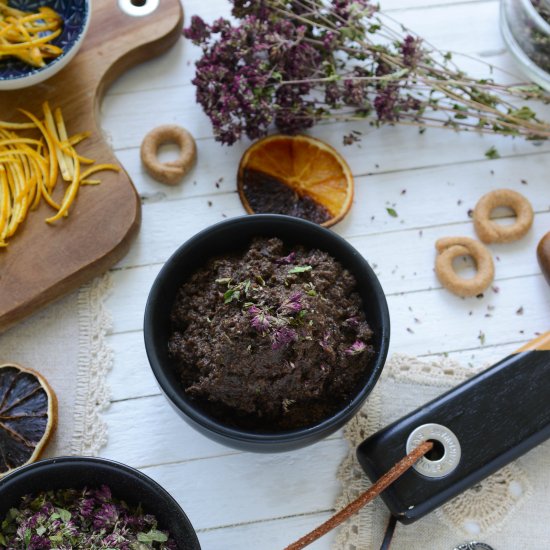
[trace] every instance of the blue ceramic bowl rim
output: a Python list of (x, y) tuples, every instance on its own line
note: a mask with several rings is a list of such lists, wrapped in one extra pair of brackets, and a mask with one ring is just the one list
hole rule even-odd
[[(312, 222), (289, 216), (274, 214), (257, 214), (237, 217), (222, 221), (208, 227), (197, 233), (181, 245), (167, 260), (156, 277), (149, 294), (145, 310), (144, 323), (144, 337), (147, 356), (155, 377), (164, 394), (174, 406), (196, 424), (219, 437), (250, 445), (297, 443), (303, 440), (315, 441), (324, 437), (324, 433), (330, 433), (333, 426), (341, 426), (357, 412), (374, 387), (383, 369), (389, 348), (390, 320), (386, 298), (378, 278), (368, 263), (358, 251), (342, 237), (332, 231)], [(162, 292), (163, 280), (179, 257), (198, 241), (229, 226), (254, 223), (259, 218), (267, 223), (279, 220), (290, 220), (298, 226), (303, 225), (311, 226), (321, 233), (326, 233), (350, 254), (360, 258), (377, 298), (380, 315), (381, 332), (380, 339), (382, 343), (368, 379), (361, 389), (347, 405), (331, 416), (314, 425), (293, 430), (270, 433), (249, 431), (227, 426), (204, 413), (196, 406), (182, 397), (182, 389), (172, 384), (165, 374), (157, 352), (153, 335), (154, 329), (153, 311), (155, 302)]]
[(41, 460), (16, 469), (11, 473), (0, 479), (0, 498), (2, 495), (2, 491), (7, 487), (17, 482), (19, 478), (23, 478), (30, 472), (38, 471), (42, 469), (48, 469), (48, 466), (68, 464), (77, 464), (88, 465), (92, 468), (97, 465), (111, 468), (119, 472), (124, 476), (129, 477), (153, 489), (155, 493), (161, 494), (164, 499), (169, 502), (180, 515), (180, 520), (184, 524), (186, 531), (195, 538), (197, 548), (200, 548), (196, 533), (189, 519), (180, 505), (168, 491), (153, 479), (140, 471), (125, 464), (108, 459), (96, 457), (68, 456), (61, 456)]
[(51, 69), (63, 61), (67, 56), (71, 54), (74, 46), (79, 43), (83, 35), (86, 31), (90, 21), (91, 7), (91, 0), (85, 0), (84, 5), (84, 10), (82, 19), (83, 24), (79, 29), (78, 34), (74, 35), (70, 42), (70, 47), (65, 47), (62, 54), (50, 61), (43, 67), (33, 67), (29, 65), (27, 69), (23, 72), (7, 76), (0, 71), (0, 81), (5, 82), (22, 80)]

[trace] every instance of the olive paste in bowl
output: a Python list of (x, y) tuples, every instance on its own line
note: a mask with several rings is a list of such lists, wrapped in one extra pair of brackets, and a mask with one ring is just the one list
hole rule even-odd
[(198, 430), (217, 441), (239, 449), (263, 452), (286, 451), (313, 443), (335, 431), (356, 413), (372, 389), (383, 367), (389, 343), (389, 316), (385, 296), (372, 269), (357, 251), (335, 233), (307, 221), (280, 215), (256, 215), (226, 221), (202, 231), (178, 249), (161, 270), (150, 293), (145, 316), (145, 343), (150, 363), (163, 392), (181, 415)]

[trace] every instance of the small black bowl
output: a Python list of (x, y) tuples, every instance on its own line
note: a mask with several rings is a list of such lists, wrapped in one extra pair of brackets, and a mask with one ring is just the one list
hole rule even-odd
[(144, 512), (156, 516), (160, 529), (168, 531), (177, 544), (179, 550), (200, 550), (200, 545), (191, 523), (181, 508), (169, 493), (153, 480), (137, 470), (125, 465), (105, 459), (82, 457), (61, 457), (52, 459), (43, 460), (16, 470), (0, 480), (0, 523), (11, 508), (17, 508), (23, 496), (49, 490), (66, 489), (97, 488), (106, 484), (112, 491), (113, 497), (123, 500), (130, 506), (142, 505)]
[[(234, 218), (217, 224), (202, 231), (183, 244), (167, 261), (156, 278), (149, 295), (145, 312), (144, 327), (145, 346), (151, 367), (164, 394), (180, 415), (197, 430), (216, 441), (237, 449), (258, 452), (290, 451), (316, 442), (337, 430), (355, 415), (373, 388), (382, 370), (389, 347), (390, 322), (386, 298), (377, 277), (365, 259), (346, 241), (335, 233), (316, 224), (293, 217), (266, 214)], [(171, 330), (170, 314), (178, 290), (184, 281), (213, 257), (244, 249), (254, 237), (278, 237), (287, 245), (302, 245), (323, 250), (335, 258), (355, 276), (367, 320), (374, 333), (372, 344), (376, 351), (362, 385), (353, 399), (335, 414), (314, 425), (290, 431), (269, 433), (244, 430), (228, 426), (204, 412), (183, 390), (176, 366), (168, 353), (168, 341)]]

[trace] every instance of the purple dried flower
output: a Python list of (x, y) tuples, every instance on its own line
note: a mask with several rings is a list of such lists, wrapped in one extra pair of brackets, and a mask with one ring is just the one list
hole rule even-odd
[(184, 36), (196, 44), (199, 44), (207, 40), (211, 37), (210, 27), (205, 23), (203, 19), (196, 15), (191, 17), (191, 23), (190, 27), (184, 30)]
[(367, 348), (366, 344), (360, 340), (356, 340), (348, 349), (346, 349), (344, 353), (351, 356), (357, 355), (363, 353)]
[(344, 324), (349, 327), (353, 327), (354, 328), (359, 326), (359, 321), (357, 317), (354, 316), (349, 318), (344, 321)]
[(252, 327), (261, 334), (264, 335), (268, 332), (271, 327), (274, 320), (272, 316), (268, 315), (266, 311), (262, 309), (255, 305), (252, 305), (248, 310), (249, 315), (251, 315), (250, 323)]
[(352, 79), (346, 79), (344, 82), (344, 87), (343, 100), (347, 105), (359, 107), (364, 107), (366, 102), (367, 102), (366, 87), (364, 82)]
[(330, 333), (326, 332), (323, 336), (322, 340), (318, 343), (325, 352), (331, 352), (332, 348), (329, 343), (330, 337)]
[(84, 518), (89, 519), (94, 509), (95, 502), (93, 498), (83, 498), (80, 502), (79, 511), (80, 515)]
[(297, 340), (298, 336), (295, 330), (285, 326), (284, 326), (275, 331), (272, 337), (272, 349), (277, 350)]
[(112, 496), (111, 491), (109, 487), (105, 485), (103, 485), (92, 493), (95, 498), (101, 502), (107, 502), (111, 500)]
[(47, 550), (51, 549), (51, 542), (47, 537), (35, 534), (31, 536), (30, 542), (28, 544), (25, 548), (28, 550)]
[(401, 52), (403, 57), (403, 61), (406, 66), (414, 69), (421, 59), (423, 53), (421, 49), (421, 39), (413, 37), (412, 35), (407, 35), (404, 39), (401, 48)]
[(379, 121), (391, 123), (397, 121), (399, 117), (398, 104), (399, 95), (397, 86), (393, 84), (389, 84), (382, 88), (374, 100), (374, 106)]
[(115, 524), (118, 519), (118, 511), (117, 507), (112, 504), (104, 503), (100, 509), (96, 511), (93, 521), (94, 528), (98, 530), (106, 528), (111, 526)]
[(283, 257), (280, 258), (276, 260), (276, 263), (280, 265), (284, 265), (293, 264), (295, 260), (296, 256), (296, 252), (292, 250), (287, 256)]
[(278, 312), (283, 315), (291, 315), (300, 312), (303, 308), (302, 302), (301, 302), (303, 294), (299, 291), (294, 293), (279, 306)]

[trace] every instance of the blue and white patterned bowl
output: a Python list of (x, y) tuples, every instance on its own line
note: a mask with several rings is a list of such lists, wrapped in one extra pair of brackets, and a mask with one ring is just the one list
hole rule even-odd
[(0, 59), (0, 91), (22, 88), (37, 84), (49, 78), (66, 66), (79, 50), (90, 23), (91, 17), (91, 0), (8, 0), (8, 6), (27, 11), (37, 11), (40, 6), (47, 6), (53, 9), (63, 17), (64, 24), (62, 33), (52, 43), (62, 48), (63, 52), (60, 56), (48, 62), (46, 66), (41, 68), (32, 67), (14, 58), (6, 58)]

